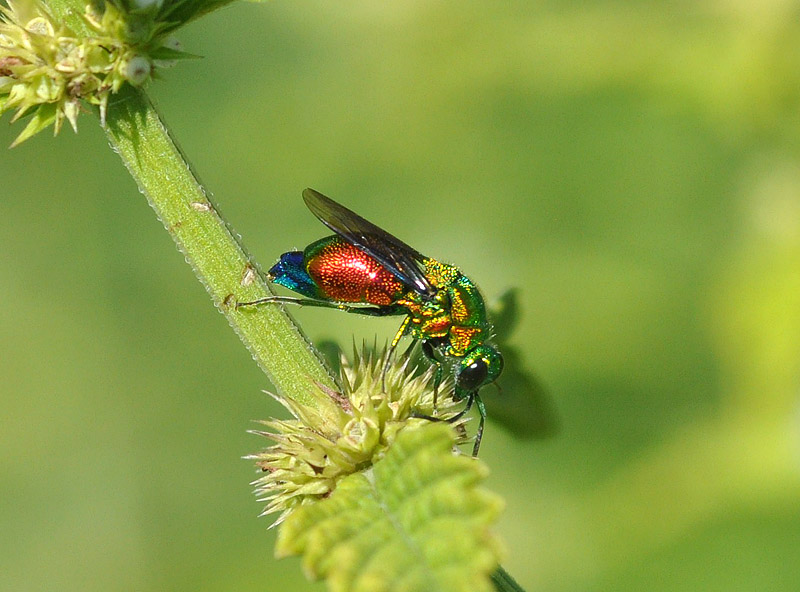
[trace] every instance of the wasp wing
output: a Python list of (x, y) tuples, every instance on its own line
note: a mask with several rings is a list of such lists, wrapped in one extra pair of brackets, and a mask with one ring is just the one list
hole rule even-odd
[(423, 296), (433, 297), (436, 291), (420, 268), (426, 258), (420, 253), (402, 241), (326, 196), (308, 187), (303, 193), (304, 201), (313, 214), (330, 229), (343, 238), (375, 259), (404, 284)]

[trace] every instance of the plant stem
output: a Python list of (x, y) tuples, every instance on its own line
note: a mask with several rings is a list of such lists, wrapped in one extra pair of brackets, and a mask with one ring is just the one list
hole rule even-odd
[(281, 306), (265, 306), (236, 309), (235, 302), (250, 301), (271, 295), (269, 286), (229, 225), (222, 217), (173, 140), (152, 103), (142, 90), (127, 88), (120, 92), (108, 110), (106, 133), (114, 149), (120, 156), (141, 190), (209, 293), (215, 305), (224, 315), (281, 395), (326, 413), (327, 396), (321, 396), (317, 384), (334, 389), (335, 384), (307, 340)]
[(495, 588), (499, 592), (525, 592), (514, 579), (506, 572), (502, 566), (498, 566), (497, 570), (491, 575), (491, 580)]

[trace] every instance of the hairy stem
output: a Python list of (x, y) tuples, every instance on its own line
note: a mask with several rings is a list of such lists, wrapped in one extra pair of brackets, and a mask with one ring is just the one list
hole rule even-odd
[(498, 592), (525, 592), (519, 585), (502, 566), (499, 566), (492, 575), (491, 578), (492, 583)]
[(313, 349), (292, 320), (278, 305), (235, 309), (235, 302), (255, 300), (272, 294), (270, 289), (238, 238), (209, 197), (169, 133), (150, 100), (141, 90), (126, 88), (109, 107), (106, 132), (114, 149), (120, 156), (141, 190), (209, 293), (215, 305), (226, 317), (259, 365), (282, 395), (326, 413), (326, 397), (321, 396), (317, 383), (333, 389), (335, 385)]

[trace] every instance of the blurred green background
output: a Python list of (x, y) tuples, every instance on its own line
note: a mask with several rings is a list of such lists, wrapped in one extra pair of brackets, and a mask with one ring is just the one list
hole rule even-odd
[[(499, 529), (509, 548), (504, 565), (528, 591), (797, 591), (800, 585), (800, 3), (791, 0), (671, 2), (565, 1), (340, 3), (278, 0), (265, 4), (236, 4), (180, 31), (185, 50), (206, 56), (170, 70), (149, 88), (181, 145), (228, 218), (262, 265), (323, 235), (324, 229), (303, 206), (299, 193), (308, 185), (329, 194), (431, 256), (461, 266), (491, 300), (517, 286), (523, 318), (511, 337), (525, 371), (535, 373), (558, 416), (559, 431), (547, 440), (519, 439), (490, 421), (481, 453), (492, 469), (488, 485), (508, 500)], [(323, 590), (302, 577), (299, 560), (273, 560), (274, 533), (249, 492), (255, 469), (241, 458), (266, 443), (245, 433), (252, 420), (285, 413), (261, 391), (269, 384), (211, 303), (90, 116), (83, 116), (79, 135), (39, 136), (0, 158), (0, 250), (2, 414), (0, 449), (0, 590)], [(321, 309), (296, 312), (311, 339), (387, 338), (397, 321), (365, 319)], [(22, 127), (0, 124), (0, 145), (8, 145)], [(487, 388), (485, 398), (526, 396)]]

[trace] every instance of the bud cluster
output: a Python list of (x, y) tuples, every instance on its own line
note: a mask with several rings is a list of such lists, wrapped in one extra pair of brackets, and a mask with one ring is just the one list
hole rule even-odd
[[(295, 415), (293, 420), (270, 420), (262, 422), (269, 430), (253, 432), (273, 440), (276, 444), (251, 457), (265, 474), (253, 483), (261, 501), (268, 502), (263, 514), (280, 513), (275, 525), (282, 522), (294, 507), (329, 496), (343, 477), (369, 468), (383, 456), (401, 429), (431, 421), (417, 416), (451, 417), (460, 405), (449, 396), (440, 395), (434, 411), (434, 393), (431, 383), (431, 371), (415, 375), (407, 358), (391, 362), (384, 373), (386, 354), (375, 356), (368, 353), (356, 353), (352, 365), (343, 360), (341, 376), (342, 392), (326, 393), (338, 405), (339, 417), (332, 422), (330, 416), (324, 420), (311, 409), (289, 399), (275, 397)], [(464, 418), (453, 423), (459, 437), (459, 444), (465, 440)], [(451, 385), (442, 392), (453, 393)]]
[(66, 119), (75, 131), (82, 102), (98, 106), (104, 124), (110, 95), (117, 92), (126, 83), (137, 86), (151, 78), (155, 67), (169, 65), (181, 57), (191, 57), (179, 51), (178, 42), (166, 32), (174, 28), (159, 22), (160, 4), (127, 5), (109, 0), (87, 5), (81, 19), (83, 26), (73, 28), (55, 18), (40, 0), (7, 0), (8, 7), (0, 6), (0, 113), (15, 110), (13, 121), (30, 114), (30, 122), (15, 141), (15, 146), (52, 124), (57, 134)]

